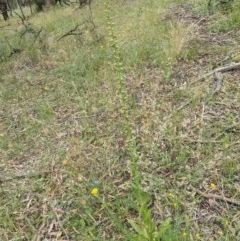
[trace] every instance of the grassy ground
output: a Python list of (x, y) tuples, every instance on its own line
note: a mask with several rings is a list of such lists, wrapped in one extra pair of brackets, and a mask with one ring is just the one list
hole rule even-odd
[(114, 0), (109, 2), (92, 1), (92, 16), (87, 8), (79, 9), (74, 5), (61, 7), (57, 6), (29, 18), (24, 26), (17, 17), (13, 17), (6, 23), (1, 20), (0, 52), (0, 240), (92, 240), (177, 241), (200, 240), (240, 240), (240, 207), (239, 120), (240, 102), (239, 69), (224, 73), (220, 91), (215, 85), (214, 75), (199, 82), (199, 77), (218, 67), (240, 61), (240, 30), (239, 1), (235, 1), (233, 10), (222, 9), (215, 0), (210, 11), (205, 1)]

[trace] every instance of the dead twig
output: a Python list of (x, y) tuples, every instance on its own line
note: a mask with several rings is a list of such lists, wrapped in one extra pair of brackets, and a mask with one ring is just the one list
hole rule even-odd
[(233, 70), (240, 68), (240, 62), (238, 63), (233, 63), (233, 64), (221, 67), (218, 68), (204, 75), (192, 83), (193, 84), (197, 83), (195, 82), (203, 81), (210, 76), (218, 72), (219, 72), (223, 73), (228, 71)]
[(191, 189), (200, 195), (206, 198), (210, 199), (214, 199), (223, 201), (231, 204), (240, 206), (240, 201), (230, 198), (228, 198), (224, 196), (216, 195), (218, 194), (205, 193), (198, 189), (190, 185), (189, 188), (190, 186), (190, 190)]
[(215, 139), (219, 139), (228, 131), (236, 127), (239, 127), (240, 126), (240, 122), (236, 122), (238, 123), (233, 123), (235, 124), (230, 125), (227, 127), (226, 128), (223, 132), (218, 135)]
[(222, 143), (222, 141), (214, 140), (196, 140), (187, 138), (182, 140), (185, 142), (191, 143), (195, 143), (206, 144), (210, 143), (214, 144), (218, 143)]
[(215, 89), (212, 94), (212, 96), (220, 91), (221, 89), (223, 78), (223, 76), (221, 72), (215, 72), (215, 76), (216, 80)]
[(78, 29), (80, 25), (78, 23), (74, 28), (70, 30), (66, 33), (58, 38), (57, 41), (59, 41), (64, 38), (68, 36), (75, 35), (81, 35), (84, 33), (82, 32), (76, 32)]
[(59, 41), (64, 38), (68, 36), (74, 36), (79, 35), (79, 36), (84, 34), (85, 30), (87, 30), (91, 32), (93, 32), (95, 30), (96, 26), (92, 20), (90, 21), (84, 21), (83, 23), (79, 24), (78, 24), (72, 29), (67, 32), (58, 38), (57, 41)]
[[(208, 102), (215, 94), (219, 92), (222, 86), (223, 78), (223, 77), (222, 73), (227, 72), (227, 71), (236, 69), (240, 68), (240, 63), (234, 63), (234, 64), (218, 68), (206, 74), (197, 80), (190, 84), (194, 84), (197, 82), (205, 80), (205, 79), (213, 74), (215, 74), (216, 83), (215, 84), (215, 88), (214, 90), (206, 102)], [(188, 101), (176, 109), (176, 113), (177, 112), (183, 109), (191, 103), (191, 100)], [(171, 114), (170, 117), (172, 116)]]
[(214, 95), (218, 93), (221, 89), (223, 78), (223, 76), (221, 72), (215, 72), (215, 77), (216, 81), (215, 84), (215, 88), (213, 92), (211, 94), (207, 100), (205, 104), (210, 100), (211, 100)]

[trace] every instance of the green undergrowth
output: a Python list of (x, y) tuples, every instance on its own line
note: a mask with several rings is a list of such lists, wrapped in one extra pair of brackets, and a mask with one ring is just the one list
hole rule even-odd
[[(216, 198), (206, 197), (191, 187), (195, 187), (204, 193), (233, 198), (239, 201), (239, 119), (239, 90), (234, 71), (226, 74), (222, 91), (217, 95), (210, 96), (214, 85), (211, 77), (205, 81), (192, 84), (199, 74), (221, 64), (236, 62), (239, 56), (239, 38), (229, 35), (227, 44), (222, 37), (212, 43), (211, 34), (222, 34), (239, 29), (235, 10), (226, 14), (218, 10), (209, 15), (205, 1), (160, 1), (156, 0), (110, 1), (92, 2), (92, 16), (88, 8), (79, 9), (75, 4), (62, 7), (56, 6), (32, 16), (25, 9), (28, 20), (23, 24), (16, 16), (9, 19), (9, 26), (0, 29), (0, 171), (0, 240), (130, 240), (142, 241), (239, 240), (239, 205)], [(230, 22), (223, 27), (222, 19), (214, 20), (220, 13)]]

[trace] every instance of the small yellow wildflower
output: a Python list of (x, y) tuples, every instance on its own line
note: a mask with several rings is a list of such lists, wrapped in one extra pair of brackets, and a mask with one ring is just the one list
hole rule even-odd
[(93, 188), (91, 192), (91, 193), (93, 196), (97, 196), (99, 192), (98, 188)]
[(223, 236), (223, 231), (221, 230), (217, 233), (219, 233), (219, 235)]
[(57, 232), (56, 237), (56, 238), (60, 238), (62, 236), (62, 232)]
[(170, 198), (174, 198), (175, 197), (174, 194), (173, 195), (170, 191), (168, 194), (168, 195)]
[(45, 85), (43, 85), (42, 88), (44, 91), (48, 91), (49, 89), (49, 87)]
[(212, 183), (210, 184), (211, 188), (215, 189), (216, 188), (216, 184)]
[(199, 233), (195, 233), (197, 234), (195, 235), (198, 240), (200, 238), (200, 234)]
[(184, 232), (183, 231), (182, 236), (186, 237), (188, 235), (186, 234), (188, 233)]
[(40, 73), (39, 77), (41, 81), (44, 77), (44, 74), (42, 73)]

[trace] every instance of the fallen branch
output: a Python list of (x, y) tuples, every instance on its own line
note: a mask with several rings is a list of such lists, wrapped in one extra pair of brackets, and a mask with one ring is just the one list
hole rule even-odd
[(212, 94), (213, 95), (220, 91), (222, 86), (223, 76), (221, 72), (215, 72), (216, 83), (215, 88), (215, 89)]
[(221, 67), (218, 68), (204, 75), (197, 80), (192, 83), (193, 84), (200, 81), (203, 81), (208, 77), (218, 72), (223, 73), (228, 71), (233, 70), (240, 68), (240, 63), (234, 63), (234, 64)]
[(76, 27), (70, 30), (66, 33), (58, 38), (57, 41), (59, 41), (67, 36), (74, 35), (81, 35), (84, 33), (80, 32), (75, 32), (77, 31), (79, 26), (81, 25), (78, 24), (75, 26)]
[(215, 194), (211, 194), (211, 193), (209, 194), (205, 193), (194, 187), (190, 185), (190, 189), (191, 189), (200, 195), (206, 198), (210, 199), (214, 199), (224, 201), (228, 203), (240, 206), (240, 201), (230, 198), (224, 197), (226, 196), (222, 196)]
[(215, 88), (213, 92), (211, 94), (207, 100), (205, 104), (211, 99), (212, 99), (213, 96), (218, 93), (221, 89), (223, 80), (223, 76), (221, 72), (215, 72), (215, 77), (216, 81), (215, 84)]
[(92, 20), (90, 21), (84, 21), (83, 23), (79, 24), (78, 24), (72, 29), (67, 32), (58, 38), (57, 41), (59, 41), (64, 38), (68, 36), (70, 36), (75, 35), (73, 36), (79, 35), (83, 35), (86, 29), (87, 30), (91, 32), (93, 32), (95, 30), (96, 26)]

